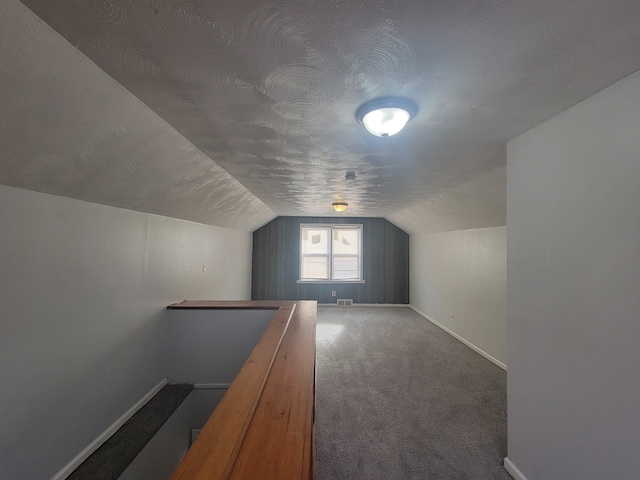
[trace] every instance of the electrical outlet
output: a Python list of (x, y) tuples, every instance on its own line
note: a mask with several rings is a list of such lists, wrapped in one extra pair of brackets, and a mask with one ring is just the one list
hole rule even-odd
[(451, 321), (454, 322), (455, 321), (454, 314), (451, 314)]
[(205, 272), (207, 271), (207, 264), (208, 263), (204, 262), (203, 263), (202, 271)]
[(332, 291), (331, 295), (333, 296), (331, 297), (335, 297), (336, 295), (336, 291)]

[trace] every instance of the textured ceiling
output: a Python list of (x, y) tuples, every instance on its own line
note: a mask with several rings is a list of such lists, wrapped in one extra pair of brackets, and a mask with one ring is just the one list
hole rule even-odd
[(175, 217), (231, 228), (250, 231), (275, 217), (275, 213), (223, 169), (200, 151), (135, 97), (43, 24), (20, 3), (0, 5), (0, 146), (0, 183), (104, 204)]
[[(483, 0), (360, 0), (356, 1), (162, 0), (131, 1), (119, 0), (23, 0), (24, 4), (71, 43), (67, 45), (11, 0), (3, 5), (0, 86), (14, 98), (8, 102), (13, 119), (1, 118), (3, 148), (12, 152), (0, 165), (0, 182), (119, 206), (248, 230), (278, 215), (331, 215), (330, 202), (347, 200), (349, 216), (383, 216), (414, 233), (504, 224), (504, 142), (640, 68), (640, 3), (635, 0), (531, 1)], [(369, 136), (355, 120), (355, 111), (365, 100), (388, 95), (405, 95), (417, 102), (421, 110), (404, 131), (388, 140)], [(34, 124), (39, 128), (6, 134), (16, 116), (25, 126)], [(233, 225), (249, 211), (254, 212), (244, 225)], [(356, 181), (345, 181), (346, 171), (356, 171)], [(20, 86), (21, 71), (26, 71), (26, 81)], [(248, 205), (235, 201), (244, 195)]]
[(405, 231), (410, 234), (432, 233), (506, 225), (505, 201), (506, 197), (506, 166), (490, 173), (481, 176), (438, 195), (432, 196), (427, 200), (388, 216), (387, 219)]

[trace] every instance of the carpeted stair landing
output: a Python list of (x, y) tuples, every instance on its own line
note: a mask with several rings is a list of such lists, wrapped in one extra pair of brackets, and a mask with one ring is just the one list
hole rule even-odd
[(193, 389), (192, 384), (170, 384), (165, 386), (111, 437), (69, 476), (67, 480), (117, 480), (120, 476), (185, 399)]

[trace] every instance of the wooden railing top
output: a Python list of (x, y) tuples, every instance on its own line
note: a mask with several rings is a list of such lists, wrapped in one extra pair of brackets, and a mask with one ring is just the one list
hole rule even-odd
[(171, 309), (277, 309), (291, 305), (300, 302), (284, 301), (224, 301), (202, 300), (183, 300), (183, 301), (170, 305), (166, 308)]
[(283, 480), (315, 479), (315, 332), (317, 301), (281, 302), (239, 302), (185, 301), (168, 307), (172, 309), (259, 308), (278, 309), (262, 336), (200, 434), (173, 475), (170, 480), (274, 479)]

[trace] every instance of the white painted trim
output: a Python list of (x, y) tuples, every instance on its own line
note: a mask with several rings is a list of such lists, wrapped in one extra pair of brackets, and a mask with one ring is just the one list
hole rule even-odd
[(227, 389), (232, 385), (229, 383), (202, 383), (198, 384), (193, 384), (194, 391), (195, 390), (216, 390)]
[(401, 307), (408, 308), (411, 306), (408, 304), (386, 304), (366, 303), (353, 303), (353, 306), (368, 307)]
[(510, 457), (505, 457), (504, 462), (504, 467), (507, 472), (516, 480), (527, 480), (527, 479), (523, 473), (517, 468), (509, 458)]
[[(411, 308), (410, 304), (384, 304), (362, 303), (353, 303), (352, 306), (355, 307), (398, 307)], [(336, 307), (338, 303), (319, 303), (318, 306), (321, 307)]]
[(463, 337), (436, 321), (432, 318), (412, 305), (409, 305), (409, 307), (432, 323), (437, 326), (481, 355), (502, 369), (507, 371), (507, 365), (497, 359), (472, 343), (467, 340)]
[(64, 480), (82, 463), (112, 436), (136, 413), (168, 383), (167, 378), (164, 378), (119, 418), (105, 430), (84, 449), (58, 472), (50, 478), (52, 480)]
[(325, 280), (303, 279), (296, 280), (296, 284), (333, 284), (337, 285), (350, 284), (364, 284), (367, 282), (364, 280)]

